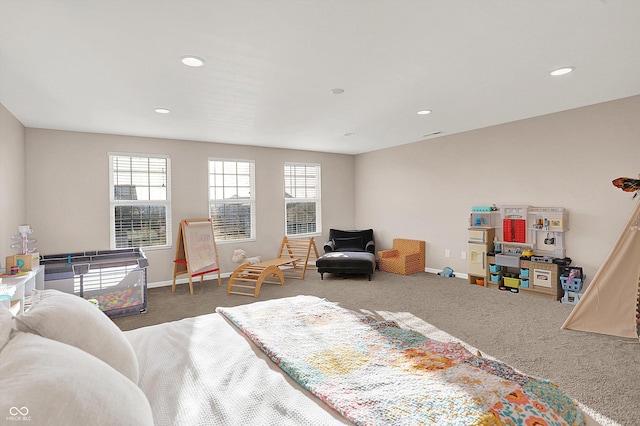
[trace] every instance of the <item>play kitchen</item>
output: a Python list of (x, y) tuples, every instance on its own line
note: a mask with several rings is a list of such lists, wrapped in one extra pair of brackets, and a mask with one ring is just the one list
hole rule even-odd
[(560, 301), (563, 294), (560, 278), (570, 270), (571, 259), (566, 256), (564, 245), (564, 234), (568, 229), (568, 212), (560, 207), (538, 207), (511, 205), (498, 207), (473, 207), (470, 218), (469, 237), (469, 282), (473, 284), (480, 278), (484, 285), (515, 293), (524, 292)]

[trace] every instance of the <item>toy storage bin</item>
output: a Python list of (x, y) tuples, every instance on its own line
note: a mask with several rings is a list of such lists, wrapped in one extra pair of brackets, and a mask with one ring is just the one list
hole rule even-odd
[(561, 285), (563, 290), (567, 291), (576, 292), (576, 293), (580, 291), (582, 286), (582, 279), (580, 278), (576, 278), (574, 277), (571, 281), (571, 283), (569, 283), (569, 278), (567, 277), (560, 277)]
[(529, 277), (529, 269), (527, 268), (521, 268), (520, 271), (520, 276), (525, 277)]
[(494, 264), (490, 264), (489, 267), (491, 273), (496, 273), (501, 271), (501, 266), (499, 265)]
[(520, 279), (520, 287), (525, 288), (529, 288), (529, 280), (527, 279)]
[[(566, 266), (560, 277), (561, 285), (563, 290), (568, 291), (574, 292), (578, 293), (581, 289), (584, 278), (583, 271), (582, 267), (576, 266)], [(573, 277), (571, 276), (573, 272)]]
[(513, 278), (505, 277), (504, 280), (504, 284), (506, 287), (517, 288), (518, 288), (520, 284), (520, 280), (517, 278)]
[(490, 277), (490, 281), (495, 283), (499, 283), (501, 279), (501, 275), (499, 274), (491, 274)]

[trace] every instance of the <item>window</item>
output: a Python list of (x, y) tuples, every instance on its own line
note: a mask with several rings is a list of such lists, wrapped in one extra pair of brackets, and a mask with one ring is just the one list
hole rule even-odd
[(255, 239), (255, 206), (254, 173), (255, 166), (253, 161), (243, 160), (237, 160), (209, 159), (209, 209), (214, 228), (216, 241), (237, 241)]
[(313, 164), (286, 163), (284, 167), (286, 229), (285, 231), (287, 236), (293, 236), (316, 233), (321, 229), (320, 176), (320, 164)]
[(165, 156), (153, 156), (118, 154), (109, 154), (110, 172), (111, 248), (152, 247), (167, 247), (171, 245), (170, 190), (170, 159)]

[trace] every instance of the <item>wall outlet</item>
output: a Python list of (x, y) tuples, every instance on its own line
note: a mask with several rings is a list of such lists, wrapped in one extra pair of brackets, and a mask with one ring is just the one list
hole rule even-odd
[(462, 260), (466, 260), (467, 256), (467, 255), (466, 251), (462, 251), (461, 254), (461, 258)]
[(445, 249), (445, 257), (448, 258), (450, 257), (450, 251), (449, 249)]

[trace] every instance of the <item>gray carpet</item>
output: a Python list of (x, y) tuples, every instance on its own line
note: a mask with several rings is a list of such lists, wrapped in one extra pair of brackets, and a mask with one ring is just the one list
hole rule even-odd
[(214, 280), (194, 284), (194, 296), (189, 295), (188, 284), (179, 284), (174, 294), (169, 287), (148, 289), (148, 313), (116, 319), (116, 323), (121, 329), (126, 330), (213, 312), (217, 306), (233, 306), (257, 301), (303, 294), (322, 297), (353, 310), (365, 309), (371, 311), (409, 312), (448, 333), (527, 374), (547, 379), (556, 383), (567, 393), (588, 408), (605, 417), (594, 416), (603, 424), (640, 425), (640, 345), (637, 340), (559, 329), (573, 307), (522, 293), (516, 294), (468, 284), (465, 280), (426, 273), (404, 276), (377, 271), (370, 282), (363, 276), (344, 277), (327, 274), (322, 282), (317, 271), (307, 271), (305, 281), (288, 279), (285, 286), (263, 285), (259, 298), (226, 294), (226, 278), (220, 288)]

